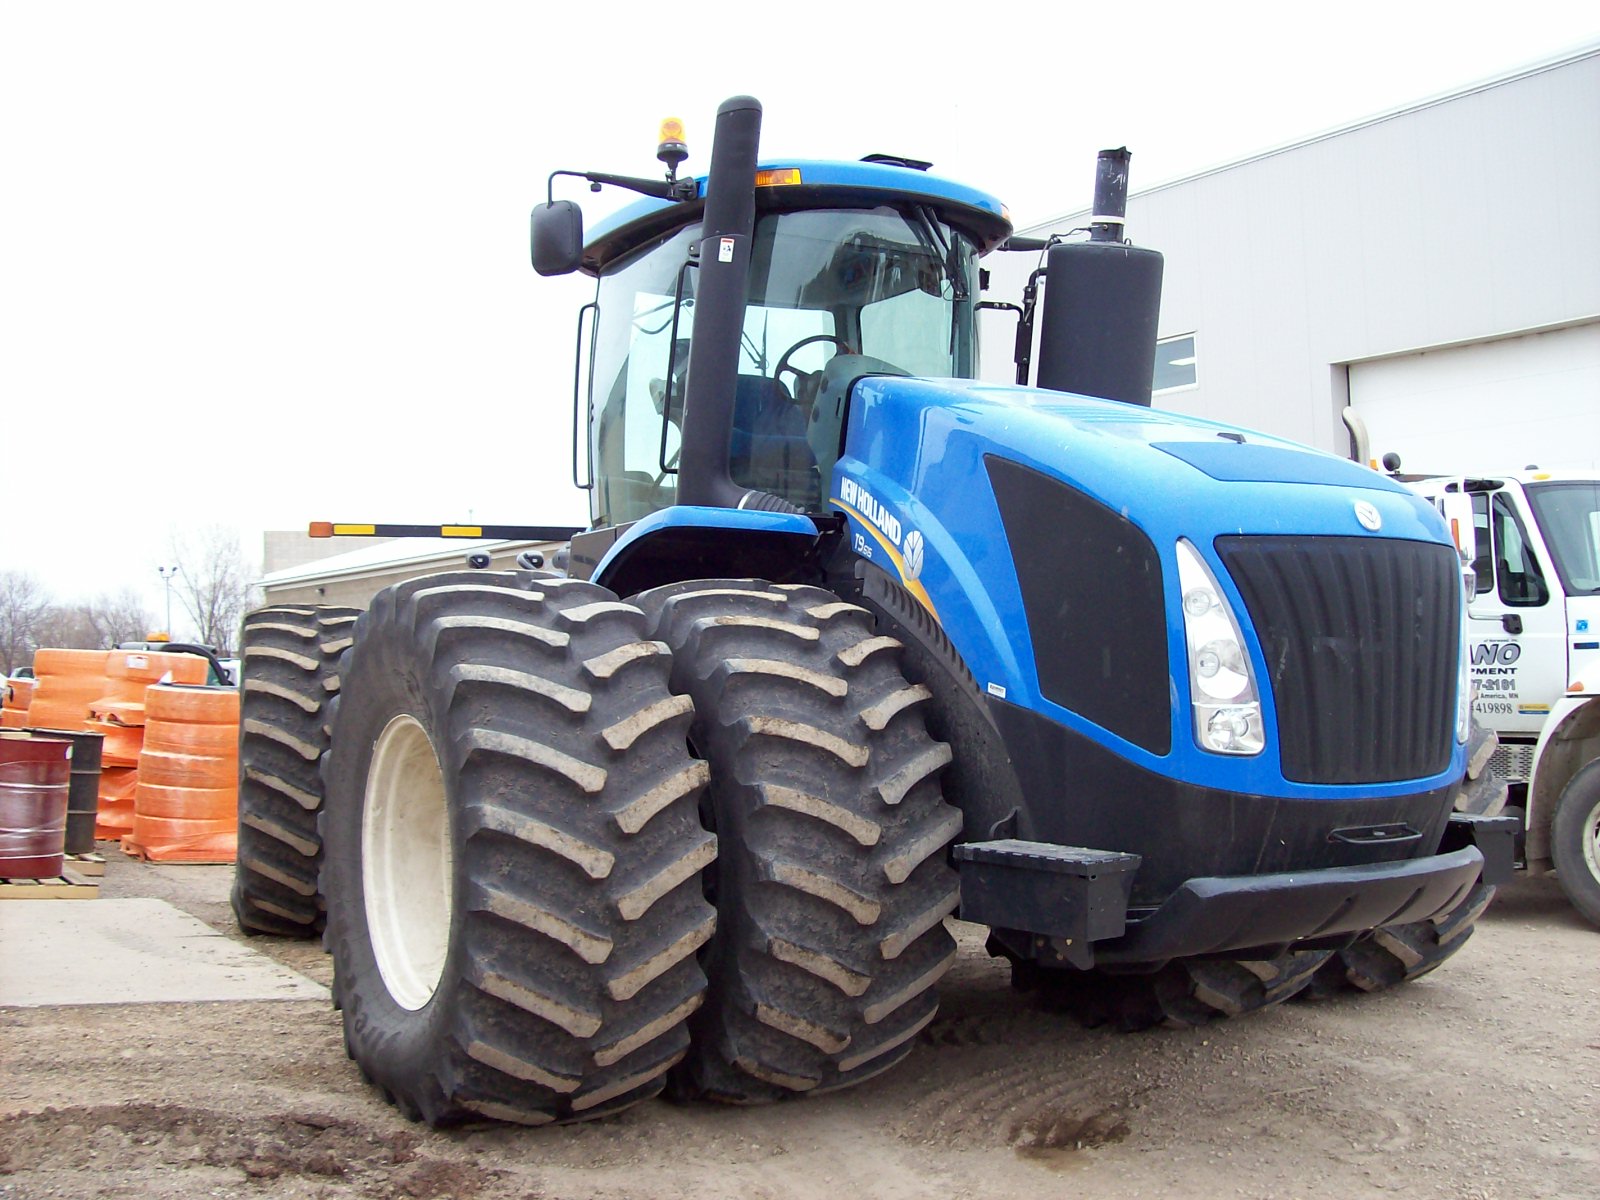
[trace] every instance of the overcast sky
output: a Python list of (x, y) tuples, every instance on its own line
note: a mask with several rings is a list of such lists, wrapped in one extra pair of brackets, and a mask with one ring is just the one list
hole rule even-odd
[[(747, 91), (765, 104), (763, 155), (851, 158), (882, 150), (934, 160), (938, 171), (998, 194), (1023, 226), (1086, 206), (1099, 147), (1128, 144), (1135, 191), (1600, 40), (1600, 13), (1592, 3), (1157, 4), (793, 4), (275, 3), (0, 3), (0, 565), (31, 571), (63, 601), (136, 585), (160, 613), (160, 566), (172, 530), (206, 522), (238, 527), (249, 556), (259, 559), (261, 530), (303, 528), (309, 520), (582, 522), (586, 506), (569, 481), (573, 330), (591, 284), (538, 279), (527, 263), (527, 213), (556, 167), (653, 174), (656, 125), (667, 114), (684, 119), (696, 173), (709, 162), (712, 117), (721, 98)], [(630, 197), (567, 184), (559, 194), (582, 201), (590, 220)]]

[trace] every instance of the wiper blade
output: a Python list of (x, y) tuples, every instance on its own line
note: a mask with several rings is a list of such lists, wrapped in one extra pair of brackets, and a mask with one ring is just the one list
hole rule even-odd
[(954, 246), (946, 241), (941, 230), (926, 206), (915, 206), (912, 210), (921, 242), (941, 264), (946, 280), (951, 284), (953, 299), (963, 301), (969, 298), (966, 281), (956, 263)]

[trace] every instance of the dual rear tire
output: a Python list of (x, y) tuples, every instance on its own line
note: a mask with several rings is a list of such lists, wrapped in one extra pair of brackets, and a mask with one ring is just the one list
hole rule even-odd
[(642, 613), (599, 587), (578, 581), (476, 572), (423, 578), (384, 591), (362, 618), (348, 659), (325, 774), (323, 890), (347, 1050), (370, 1080), (407, 1115), (437, 1125), (484, 1117), (534, 1124), (599, 1116), (657, 1093), (688, 1048), (687, 1018), (702, 1001), (706, 981), (695, 954), (711, 938), (715, 920), (698, 878), (716, 846), (696, 815), (707, 769), (686, 753), (690, 702), (669, 692), (665, 649), (647, 637)]
[(281, 605), (252, 611), (243, 622), (238, 799), (238, 857), (231, 901), (238, 924), (247, 933), (309, 938), (321, 933), (324, 919), (318, 882), (323, 847), (317, 825), (324, 798), (319, 763), (328, 746), (328, 711), (339, 689), (338, 662), (348, 645), (360, 610), (345, 607)]
[(734, 580), (684, 583), (638, 596), (655, 636), (673, 648), (672, 690), (694, 698), (691, 746), (711, 767), (706, 817), (722, 848), (706, 884), (718, 910), (718, 935), (704, 956), (710, 983), (705, 1006), (691, 1019), (695, 1047), (676, 1075), (677, 1093), (748, 1104), (849, 1086), (887, 1070), (903, 1058), (937, 1011), (936, 983), (954, 961), (955, 944), (943, 921), (958, 905), (957, 879), (943, 852), (961, 829), (960, 814), (942, 800), (938, 779), (952, 752), (928, 736), (920, 710), (929, 691), (906, 681), (899, 668), (899, 642), (876, 634), (871, 614), (819, 588)]
[(937, 785), (951, 752), (928, 737), (918, 710), (928, 693), (899, 674), (896, 641), (875, 635), (870, 614), (820, 589), (722, 580), (661, 589), (628, 602), (586, 582), (477, 572), (419, 579), (382, 592), (358, 625), (332, 716), (332, 746), (323, 761), (322, 888), (347, 1050), (366, 1076), (407, 1115), (438, 1125), (485, 1117), (535, 1124), (600, 1116), (662, 1091), (750, 1103), (852, 1085), (899, 1062), (937, 1010), (934, 986), (955, 955), (942, 919), (956, 907), (956, 880), (942, 853), (961, 825)]

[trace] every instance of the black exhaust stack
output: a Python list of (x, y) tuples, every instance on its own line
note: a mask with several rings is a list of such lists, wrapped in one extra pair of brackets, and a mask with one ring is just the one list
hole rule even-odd
[(762, 109), (756, 98), (741, 96), (727, 100), (719, 107), (707, 183), (693, 328), (685, 393), (677, 495), (678, 504), (723, 507), (739, 507), (747, 491), (733, 482), (729, 473), (731, 433), (755, 214), (755, 180)]
[(1090, 240), (1096, 242), (1122, 242), (1125, 219), (1130, 153), (1125, 146), (1114, 150), (1104, 150), (1098, 153), (1092, 212), (1090, 218)]
[(1102, 151), (1098, 159), (1089, 241), (1052, 244), (1047, 254), (1045, 291), (1040, 322), (1037, 387), (1111, 399), (1148, 407), (1150, 403), (1164, 261), (1158, 252), (1123, 242), (1130, 153), (1124, 148)]

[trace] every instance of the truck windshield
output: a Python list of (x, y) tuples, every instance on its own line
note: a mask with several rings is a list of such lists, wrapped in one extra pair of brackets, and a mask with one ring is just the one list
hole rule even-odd
[[(973, 377), (976, 361), (977, 249), (969, 239), (925, 209), (882, 207), (761, 214), (755, 232), (735, 409), (731, 470), (738, 483), (785, 497), (809, 511), (820, 507), (824, 480), (805, 434), (821, 369), (837, 354), (865, 356), (917, 377)], [(591, 505), (596, 527), (634, 520), (674, 502), (679, 434), (697, 275), (685, 266), (700, 231), (695, 225), (613, 265), (600, 278), (597, 299), (599, 309), (590, 375), (590, 425), (595, 484)]]
[(1562, 481), (1527, 485), (1526, 492), (1568, 595), (1600, 594), (1600, 481)]

